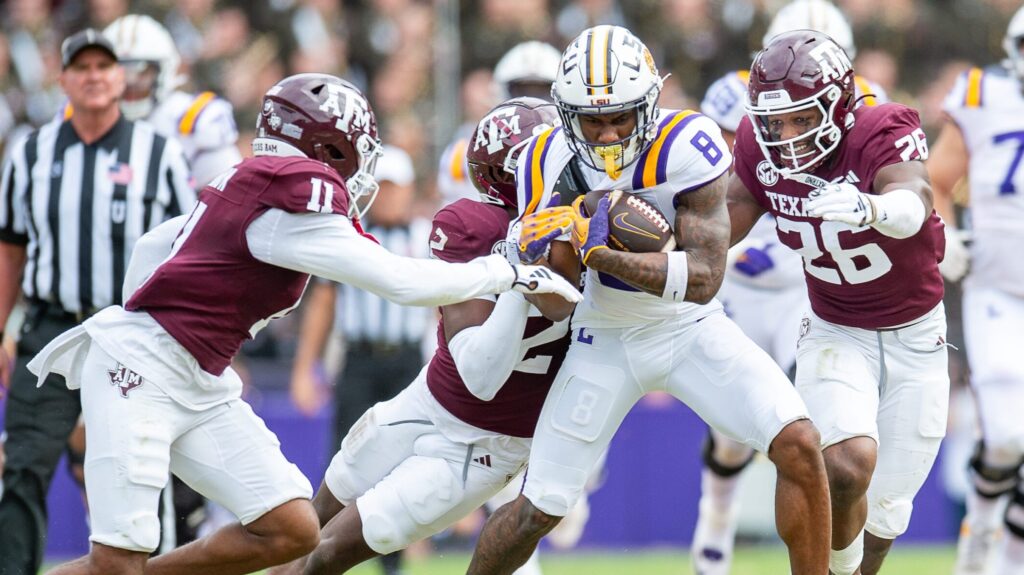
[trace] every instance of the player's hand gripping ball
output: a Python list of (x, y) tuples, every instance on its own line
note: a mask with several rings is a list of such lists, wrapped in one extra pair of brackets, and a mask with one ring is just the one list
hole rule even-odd
[(601, 199), (607, 194), (609, 200), (608, 217), (609, 231), (607, 245), (613, 250), (642, 253), (649, 252), (667, 252), (673, 250), (676, 245), (671, 222), (653, 205), (634, 193), (617, 191), (592, 191), (586, 194), (583, 203), (583, 215), (589, 216), (594, 213)]

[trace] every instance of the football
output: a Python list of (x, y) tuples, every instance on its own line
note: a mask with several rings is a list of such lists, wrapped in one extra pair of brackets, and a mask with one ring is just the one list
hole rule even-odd
[(584, 207), (588, 216), (593, 214), (601, 198), (607, 194), (610, 200), (609, 213), (609, 229), (608, 246), (615, 250), (629, 252), (671, 252), (676, 246), (672, 225), (654, 205), (633, 193), (618, 190), (612, 191), (595, 190), (587, 193), (584, 199)]

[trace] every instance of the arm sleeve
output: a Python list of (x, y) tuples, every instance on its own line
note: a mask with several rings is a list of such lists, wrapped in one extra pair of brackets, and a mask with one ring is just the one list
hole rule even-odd
[(360, 235), (345, 216), (313, 213), (295, 214), (278, 209), (270, 209), (251, 223), (245, 231), (250, 251), (255, 258), (265, 263), (329, 279), (371, 292), (401, 305), (436, 306), (460, 302), (483, 294), (504, 292), (510, 288), (516, 276), (512, 268), (500, 254), (479, 258), (463, 264), (451, 264), (441, 261), (400, 257)]
[(526, 326), (530, 305), (522, 294), (515, 292), (506, 292), (500, 296), (488, 319), (481, 325), (463, 329), (448, 342), (448, 347), (460, 375), (468, 390), (479, 399), (486, 401), (492, 400), (510, 376), (517, 362), (521, 360), (524, 351), (519, 345), (510, 345), (510, 334), (522, 334)]
[(149, 278), (158, 266), (170, 256), (173, 243), (189, 216), (181, 215), (166, 221), (141, 236), (135, 245), (125, 275), (122, 292), (125, 300)]

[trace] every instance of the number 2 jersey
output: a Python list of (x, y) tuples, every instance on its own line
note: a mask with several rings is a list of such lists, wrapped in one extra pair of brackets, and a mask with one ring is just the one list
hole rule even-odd
[[(732, 158), (718, 127), (712, 120), (696, 112), (661, 109), (653, 142), (614, 179), (605, 172), (586, 165), (576, 159), (562, 127), (552, 128), (534, 137), (518, 157), (517, 178), (519, 210), (523, 214), (532, 213), (548, 204), (556, 184), (572, 167), (585, 178), (584, 187), (590, 190), (621, 190), (633, 192), (656, 206), (668, 220), (675, 224), (675, 195), (696, 190), (728, 172)], [(637, 326), (674, 317), (686, 321), (695, 321), (722, 307), (716, 300), (704, 305), (686, 302), (675, 303), (641, 291), (608, 274), (588, 270), (583, 302), (577, 305), (572, 326), (621, 328)]]
[(1018, 77), (1000, 66), (983, 69), (974, 68), (962, 74), (944, 102), (944, 110), (959, 127), (969, 153), (970, 221), (972, 231), (971, 270), (966, 282), (968, 286), (991, 287), (1024, 297), (1024, 266), (1021, 262), (1021, 250), (1024, 245), (1024, 134), (1024, 87)]
[[(461, 420), (478, 428), (505, 435), (527, 438), (532, 437), (541, 408), (569, 346), (568, 320), (555, 323), (543, 317), (537, 309), (531, 306), (524, 334), (511, 334), (500, 344), (519, 347), (521, 358), (497, 394), (489, 401), (481, 400), (471, 393), (463, 382), (448, 347), (444, 329), (445, 316), (442, 310), (437, 332), (438, 347), (428, 367), (427, 386), (433, 396), (447, 411)], [(460, 199), (438, 211), (434, 218), (431, 246), (431, 256), (447, 262), (457, 263), (494, 253), (503, 253), (506, 235), (511, 220), (503, 207), (468, 199)]]
[[(756, 141), (749, 118), (744, 118), (739, 126), (734, 147), (735, 173), (760, 205), (776, 217), (777, 233), (782, 243), (802, 254), (812, 309), (821, 319), (844, 326), (872, 329), (900, 326), (923, 316), (942, 300), (943, 284), (937, 267), (944, 250), (943, 223), (933, 211), (916, 235), (901, 240), (887, 236), (868, 226), (855, 227), (810, 216), (805, 212), (808, 196), (815, 188), (808, 184), (780, 177), (765, 157)], [(848, 182), (864, 193), (877, 194), (872, 182), (883, 167), (907, 161), (927, 159), (927, 149), (917, 112), (900, 104), (886, 104), (876, 107), (861, 107), (854, 111), (855, 122), (833, 154), (811, 173), (815, 176), (832, 183)]]

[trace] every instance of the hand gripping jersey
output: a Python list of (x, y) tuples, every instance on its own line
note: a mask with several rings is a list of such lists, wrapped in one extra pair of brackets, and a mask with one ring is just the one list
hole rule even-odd
[(991, 67), (984, 70), (976, 68), (963, 73), (945, 100), (944, 109), (960, 128), (969, 153), (970, 215), (973, 241), (971, 247), (971, 269), (967, 282), (978, 286), (993, 287), (1024, 297), (1024, 265), (1019, 254), (1024, 243), (1024, 134), (1024, 87), (1018, 77), (1001, 67)]
[[(701, 112), (716, 122), (723, 130), (735, 133), (741, 121), (746, 115), (744, 107), (746, 100), (749, 71), (741, 70), (727, 74), (713, 83), (708, 89), (701, 103)], [(859, 76), (854, 76), (855, 96), (858, 100), (858, 106), (876, 106), (889, 101), (886, 93), (882, 87)]]
[[(576, 160), (561, 128), (552, 128), (533, 138), (520, 155), (517, 169), (518, 205), (522, 214), (531, 213), (548, 204), (555, 184), (569, 168), (581, 175), (587, 188), (632, 191), (656, 206), (671, 223), (675, 221), (674, 197), (677, 193), (694, 191), (721, 176), (729, 169), (732, 159), (717, 124), (697, 112), (660, 109), (657, 133), (652, 144), (615, 179)], [(721, 307), (718, 302), (702, 305), (685, 302), (673, 303), (638, 290), (610, 275), (588, 270), (583, 302), (577, 305), (572, 325), (583, 327), (627, 327), (682, 315), (682, 321), (694, 321)]]
[[(749, 118), (744, 118), (738, 130), (734, 151), (736, 155), (735, 172), (759, 204), (776, 217), (777, 232), (781, 241), (802, 255), (812, 308), (823, 319), (840, 325), (868, 329), (899, 326), (923, 316), (942, 300), (943, 284), (937, 265), (944, 251), (943, 225), (934, 211), (915, 236), (901, 240), (886, 236), (868, 226), (856, 227), (807, 216), (806, 209), (808, 194), (815, 188), (807, 184), (781, 178), (764, 157), (755, 139)], [(873, 182), (879, 170), (889, 165), (927, 158), (927, 146), (917, 112), (898, 103), (855, 109), (855, 123), (832, 156), (813, 172), (814, 176), (833, 183), (848, 182), (865, 193), (875, 193)]]
[(321, 162), (303, 158), (266, 156), (246, 160), (217, 178), (202, 191), (198, 204), (175, 243), (170, 256), (134, 294), (124, 306), (128, 311), (147, 311), (172, 337), (192, 355), (205, 372), (220, 376), (244, 341), (251, 338), (271, 319), (283, 316), (297, 305), (309, 279), (307, 274), (271, 265), (257, 260), (250, 252), (245, 231), (251, 222), (271, 208), (297, 213), (315, 212), (333, 217), (346, 217), (349, 199), (344, 183), (336, 172)]
[[(448, 347), (444, 331), (444, 314), (438, 325), (438, 347), (428, 367), (427, 386), (434, 397), (446, 410), (463, 421), (481, 429), (515, 437), (531, 438), (544, 400), (569, 347), (568, 320), (556, 323), (541, 316), (538, 310), (531, 307), (524, 334), (511, 334), (503, 344), (520, 348), (522, 360), (517, 363), (511, 375), (491, 401), (483, 401), (472, 394), (462, 381)], [(466, 262), (480, 256), (503, 252), (509, 221), (508, 213), (502, 207), (467, 199), (461, 199), (440, 210), (435, 216), (430, 244), (432, 257), (453, 263)]]

